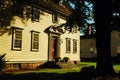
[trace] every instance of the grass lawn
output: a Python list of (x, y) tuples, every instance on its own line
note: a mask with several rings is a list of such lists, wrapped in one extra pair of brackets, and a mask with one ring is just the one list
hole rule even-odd
[[(96, 62), (81, 62), (81, 65), (88, 66), (95, 66), (96, 68)], [(120, 71), (120, 63), (115, 64), (117, 63), (113, 63), (113, 67), (116, 72)]]
[[(13, 72), (11, 73), (9, 72), (3, 76), (0, 76), (0, 80), (79, 80), (80, 76), (80, 71), (82, 67), (92, 66), (96, 66), (96, 63), (94, 62), (81, 62), (79, 66), (74, 68), (70, 68), (58, 69), (41, 69), (35, 70), (25, 71)], [(120, 70), (120, 65), (118, 64), (114, 64), (113, 66), (116, 72), (119, 72)]]
[(30, 71), (26, 71), (12, 72), (13, 73), (8, 72), (8, 73), (1, 77), (0, 76), (0, 80), (70, 80), (74, 79), (78, 77), (80, 71), (80, 67), (75, 67), (77, 68), (71, 68), (57, 69), (41, 69)]

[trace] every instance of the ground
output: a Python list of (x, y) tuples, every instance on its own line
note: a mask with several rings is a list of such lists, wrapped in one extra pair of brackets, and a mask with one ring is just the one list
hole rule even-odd
[[(119, 74), (115, 76), (111, 76), (99, 77), (99, 76), (95, 78), (92, 78), (93, 70), (95, 66), (96, 63), (94, 62), (81, 62), (81, 64), (79, 66), (72, 68), (55, 69), (41, 69), (22, 71), (10, 71), (1, 73), (0, 78), (0, 80), (120, 80), (120, 76), (119, 78), (120, 72)], [(120, 66), (119, 64), (115, 64), (113, 65), (115, 70), (117, 71), (115, 72), (119, 72), (120, 70)]]

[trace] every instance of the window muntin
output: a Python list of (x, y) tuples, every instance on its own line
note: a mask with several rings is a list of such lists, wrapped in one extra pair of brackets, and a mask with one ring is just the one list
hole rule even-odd
[(39, 49), (39, 33), (34, 31), (32, 31), (31, 34), (31, 51), (38, 51)]
[(73, 39), (73, 53), (77, 53), (77, 40), (75, 39)]
[(66, 38), (66, 53), (70, 53), (71, 51), (71, 39), (70, 38)]
[(13, 29), (12, 33), (13, 31), (12, 36), (12, 49), (15, 50), (21, 50), (22, 46), (22, 29), (18, 28), (13, 28)]

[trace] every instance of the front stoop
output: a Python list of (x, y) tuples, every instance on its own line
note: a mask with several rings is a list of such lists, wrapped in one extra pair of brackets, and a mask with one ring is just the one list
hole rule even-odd
[(48, 61), (46, 62), (42, 65), (41, 65), (37, 68), (49, 68), (58, 69), (65, 68), (69, 68), (78, 67), (76, 66), (80, 63), (78, 62), (71, 61), (65, 62), (62, 61), (58, 62), (52, 61)]
[(58, 62), (57, 64), (62, 68), (70, 68), (77, 67), (78, 64), (76, 64), (72, 61), (67, 61), (69, 62)]

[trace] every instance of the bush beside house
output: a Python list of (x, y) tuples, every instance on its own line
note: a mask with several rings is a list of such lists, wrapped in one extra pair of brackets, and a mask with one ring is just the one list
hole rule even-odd
[(0, 55), (0, 71), (2, 71), (4, 69), (6, 65), (5, 58), (4, 58), (6, 54), (2, 54), (4, 55)]

